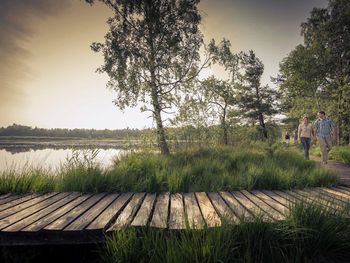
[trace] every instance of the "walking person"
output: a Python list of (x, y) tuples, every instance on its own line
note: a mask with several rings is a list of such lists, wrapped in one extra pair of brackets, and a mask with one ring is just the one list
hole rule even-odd
[(309, 159), (309, 151), (311, 143), (311, 140), (314, 136), (314, 132), (312, 128), (312, 124), (309, 122), (308, 117), (305, 116), (303, 119), (302, 123), (299, 124), (298, 129), (298, 137), (303, 147), (304, 151), (304, 157), (305, 159)]
[(286, 131), (285, 136), (286, 147), (287, 146), (289, 146), (290, 139), (290, 135), (288, 131)]
[(327, 164), (328, 158), (328, 154), (332, 147), (332, 137), (334, 134), (334, 125), (332, 121), (326, 118), (326, 115), (324, 111), (320, 111), (318, 114), (318, 118), (315, 122), (314, 125), (316, 137), (319, 143), (320, 147), (321, 154), (322, 160), (322, 164)]

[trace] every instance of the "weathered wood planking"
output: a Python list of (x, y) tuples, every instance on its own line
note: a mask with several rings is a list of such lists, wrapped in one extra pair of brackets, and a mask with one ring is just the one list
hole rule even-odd
[(123, 193), (119, 195), (117, 199), (112, 202), (98, 217), (93, 220), (87, 228), (87, 230), (103, 230), (107, 228), (115, 219), (120, 213), (121, 211), (130, 199), (132, 195), (132, 193)]
[(341, 189), (338, 191), (335, 190), (330, 188), (317, 188), (324, 192), (326, 192), (338, 197), (339, 198), (340, 198), (345, 201), (350, 201), (350, 196), (346, 193), (345, 193), (342, 191), (340, 191)]
[(171, 194), (170, 199), (170, 205), (169, 218), (168, 225), (169, 229), (184, 229), (185, 227), (184, 204), (183, 206), (183, 197), (181, 193), (174, 193), (176, 194)]
[(11, 207), (18, 206), (18, 205), (36, 197), (40, 196), (40, 194), (28, 194), (21, 197), (11, 201), (5, 203), (1, 205), (0, 206), (0, 212)]
[(238, 201), (236, 200), (234, 196), (227, 192), (220, 192), (221, 197), (223, 198), (235, 214), (239, 219), (250, 219), (253, 217), (251, 213)]
[(20, 198), (24, 196), (25, 195), (13, 195), (10, 193), (9, 195), (5, 195), (4, 198), (0, 199), (0, 205), (7, 203)]
[(127, 205), (123, 210), (119, 216), (117, 217), (116, 221), (107, 231), (111, 231), (125, 228), (129, 226), (137, 212), (146, 194), (147, 193), (135, 193)]
[(197, 228), (202, 229), (205, 224), (202, 214), (199, 207), (195, 196), (194, 193), (184, 193), (183, 195), (184, 199), (185, 209), (186, 222), (190, 228)]
[(57, 231), (63, 231), (70, 223), (74, 222), (77, 218), (91, 207), (107, 194), (103, 193), (99, 193), (101, 194), (97, 194), (93, 195), (88, 199), (82, 203), (75, 207), (68, 213), (59, 218), (43, 228), (43, 230), (47, 230), (52, 231), (56, 230)]
[(276, 192), (268, 190), (262, 190), (261, 192), (268, 196), (274, 200), (278, 202), (277, 203), (281, 204), (287, 208), (289, 211), (289, 207), (291, 206), (291, 201), (288, 199), (277, 194)]
[(82, 195), (71, 201), (67, 204), (63, 206), (44, 217), (22, 229), (22, 231), (27, 232), (34, 232), (38, 231), (42, 229), (53, 222), (54, 221), (68, 213), (75, 207), (83, 202), (91, 196), (92, 195), (88, 194), (86, 195)]
[(107, 207), (116, 199), (117, 195), (108, 195), (106, 196), (105, 196), (101, 199), (92, 207), (83, 214), (77, 219), (64, 229), (66, 230), (64, 231), (77, 231), (85, 229), (85, 227), (91, 223), (97, 216), (103, 212), (103, 210)]
[(19, 212), (15, 214), (13, 214), (7, 217), (2, 219), (0, 222), (0, 228), (1, 230), (15, 223), (24, 219), (33, 214), (38, 212), (48, 206), (54, 203), (68, 195), (70, 193), (58, 193), (60, 194), (55, 194), (51, 197), (44, 200)]
[(251, 191), (251, 193), (256, 196), (259, 200), (261, 200), (267, 204), (271, 207), (278, 212), (283, 215), (282, 220), (284, 217), (284, 216), (288, 211), (288, 207), (279, 203), (280, 202), (276, 202), (273, 198), (262, 192), (257, 190)]
[(219, 226), (221, 225), (221, 221), (210, 200), (206, 194), (205, 192), (199, 192), (195, 193), (195, 195), (196, 197), (203, 216), (206, 224), (209, 227), (214, 227)]
[(2, 219), (18, 212), (25, 209), (38, 204), (39, 203), (46, 200), (53, 196), (57, 194), (58, 193), (47, 193), (49, 194), (42, 195), (31, 199), (13, 207), (11, 207), (0, 212), (0, 219)]
[(248, 210), (256, 217), (260, 217), (261, 216), (264, 220), (271, 221), (272, 221), (272, 219), (262, 208), (258, 206), (248, 198), (241, 192), (237, 191), (238, 192), (231, 192), (232, 195)]
[(12, 194), (10, 193), (6, 193), (8, 194), (4, 194), (0, 196), (0, 200), (3, 199), (4, 199), (10, 196)]
[(241, 218), (250, 219), (260, 215), (264, 220), (271, 221), (283, 220), (285, 215), (294, 203), (300, 201), (312, 201), (326, 206), (335, 211), (341, 211), (342, 208), (350, 203), (350, 188), (345, 187), (331, 188), (318, 187), (301, 190), (275, 191), (262, 190), (209, 193), (202, 192), (192, 193), (162, 193), (158, 194), (152, 193), (116, 193), (82, 194), (74, 192), (68, 193), (33, 194), (25, 195), (4, 195), (1, 200), (9, 200), (0, 206), (0, 217), (0, 244), (7, 243), (14, 239), (20, 244), (46, 242), (50, 240), (55, 240), (54, 242), (85, 242), (102, 241), (105, 232), (116, 231), (129, 227), (142, 227), (146, 226), (179, 230), (190, 227), (200, 229), (205, 226), (216, 227), (221, 225), (222, 220), (235, 224), (239, 224)]
[(251, 201), (258, 207), (263, 211), (271, 218), (276, 221), (279, 221), (284, 219), (284, 218), (283, 214), (273, 208), (267, 204), (267, 203), (260, 199), (256, 196), (245, 190), (240, 191)]
[(168, 222), (168, 214), (169, 206), (170, 194), (168, 193), (162, 193), (158, 195), (155, 206), (150, 225), (151, 227), (162, 228), (167, 228)]
[(211, 192), (212, 193), (208, 193), (208, 197), (209, 197), (212, 203), (219, 215), (221, 219), (221, 221), (223, 221), (231, 223), (238, 223), (239, 221), (239, 219), (233, 212), (230, 208), (225, 202), (222, 198), (219, 193), (215, 193)]
[(146, 226), (148, 223), (150, 219), (152, 210), (156, 199), (156, 194), (154, 194), (148, 193), (145, 198), (139, 210), (136, 215), (131, 224), (131, 226)]
[(51, 213), (76, 198), (79, 194), (77, 193), (68, 193), (67, 195), (63, 196), (63, 198), (58, 201), (51, 204), (45, 208), (36, 213), (29, 216), (3, 229), (3, 231), (8, 232), (16, 232), (30, 225), (31, 225), (40, 219)]

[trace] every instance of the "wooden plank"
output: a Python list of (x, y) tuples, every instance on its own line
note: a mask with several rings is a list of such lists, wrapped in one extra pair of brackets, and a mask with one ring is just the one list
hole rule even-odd
[(118, 194), (110, 194), (105, 196), (96, 203), (86, 211), (78, 218), (65, 228), (65, 231), (81, 231), (94, 220), (97, 216), (103, 212), (106, 207), (107, 207), (117, 198)]
[(101, 230), (109, 228), (110, 224), (113, 222), (123, 209), (132, 196), (132, 193), (123, 193), (115, 200), (85, 229), (90, 230)]
[(27, 217), (38, 212), (48, 206), (54, 203), (63, 198), (68, 194), (66, 193), (61, 193), (57, 194), (52, 194), (50, 198), (46, 198), (46, 199), (38, 203), (19, 212), (5, 218), (0, 221), (0, 229), (3, 229)]
[(33, 232), (38, 231), (42, 229), (51, 223), (67, 213), (72, 209), (86, 200), (92, 196), (92, 194), (86, 194), (88, 195), (84, 195), (80, 196), (67, 204), (54, 211), (46, 216), (42, 218), (30, 225), (29, 225), (23, 229), (22, 230), (22, 231), (27, 232)]
[(346, 197), (347, 195), (349, 200), (350, 198), (350, 191), (349, 193), (346, 189), (345, 191), (342, 187), (332, 187), (331, 189), (337, 192), (340, 192), (346, 195)]
[(302, 202), (307, 201), (316, 201), (315, 199), (304, 193), (299, 192), (292, 190), (288, 190), (285, 192)]
[(18, 205), (2, 211), (0, 213), (0, 219), (2, 219), (12, 215), (26, 209), (30, 208), (30, 207), (38, 204), (52, 197), (58, 193), (48, 193), (43, 195), (42, 195), (29, 200)]
[(350, 200), (350, 197), (346, 194), (340, 191), (337, 191), (333, 189), (321, 187), (318, 188), (318, 189), (324, 192), (330, 193), (331, 194), (337, 196), (343, 200), (347, 202)]
[(285, 216), (289, 209), (285, 206), (281, 204), (277, 201), (272, 198), (261, 191), (255, 190), (254, 190), (250, 192), (261, 200), (267, 204), (275, 210), (279, 212), (281, 214)]
[(289, 200), (285, 197), (283, 197), (279, 195), (273, 191), (266, 190), (262, 190), (262, 192), (271, 198), (275, 200), (284, 206), (289, 209), (291, 205), (292, 204), (290, 200)]
[(141, 204), (145, 196), (145, 193), (135, 193), (131, 199), (123, 210), (117, 218), (116, 222), (106, 231), (112, 231), (122, 229), (127, 227), (131, 223)]
[(27, 194), (22, 197), (11, 201), (4, 204), (0, 205), (0, 212), (11, 207), (16, 206), (33, 198), (40, 196), (40, 194)]
[(321, 204), (329, 206), (335, 209), (340, 209), (344, 208), (344, 206), (342, 202), (336, 199), (332, 198), (321, 192), (321, 193), (314, 190), (308, 189), (304, 189), (303, 191), (299, 190), (299, 191), (309, 195), (319, 201)]
[(194, 193), (185, 193), (183, 194), (185, 209), (185, 218), (187, 221), (189, 227), (192, 228), (197, 229), (201, 229), (204, 227), (205, 223), (203, 218)]
[(248, 198), (241, 192), (237, 191), (233, 192), (230, 193), (246, 208), (246, 209), (250, 211), (250, 213), (257, 217), (261, 216), (264, 220), (271, 221), (272, 221), (272, 218), (263, 210)]
[(22, 197), (25, 195), (23, 194), (19, 195), (10, 195), (0, 200), (0, 205), (7, 203)]
[(8, 194), (4, 194), (0, 196), (0, 200), (8, 197), (12, 194), (10, 193), (6, 193)]
[(345, 205), (349, 203), (344, 199), (337, 195), (332, 194), (326, 191), (322, 191), (321, 189), (317, 188), (313, 188), (311, 189), (322, 195), (324, 195), (328, 198), (336, 200), (344, 204)]
[(61, 231), (80, 216), (82, 214), (107, 194), (105, 193), (100, 193), (92, 196), (88, 199), (82, 203), (80, 204), (63, 216), (59, 218), (43, 228), (43, 230), (48, 231)]
[(214, 227), (219, 226), (221, 225), (221, 221), (220, 218), (208, 197), (207, 196), (205, 192), (196, 192), (195, 194), (204, 219), (207, 226), (210, 227)]
[(184, 229), (185, 227), (184, 204), (183, 206), (183, 197), (181, 193), (175, 193), (170, 195), (170, 209), (169, 220), (168, 225), (169, 229)]
[(343, 190), (344, 190), (348, 193), (350, 194), (350, 187), (340, 186), (336, 187)]
[(240, 220), (244, 220), (246, 219), (250, 220), (252, 218), (252, 214), (239, 202), (228, 192), (220, 192), (221, 197), (223, 198), (235, 214)]
[(131, 224), (131, 226), (146, 226), (150, 220), (151, 216), (151, 214), (156, 198), (156, 194), (152, 193), (148, 193), (145, 198), (139, 210), (136, 215)]
[(29, 216), (17, 222), (2, 230), (2, 231), (7, 232), (16, 232), (32, 224), (38, 220), (44, 217), (52, 212), (68, 203), (80, 195), (77, 193), (64, 193), (63, 198), (56, 202), (50, 205), (36, 213)]
[(330, 209), (334, 211), (334, 208), (329, 205), (330, 204), (324, 203), (326, 202), (319, 197), (321, 196), (317, 196), (313, 194), (308, 193), (308, 192), (296, 189), (291, 191), (291, 194), (293, 194), (293, 193), (302, 197), (302, 200), (307, 202), (308, 203), (315, 203), (322, 206), (325, 206)]
[(281, 191), (277, 190), (274, 190), (273, 192), (289, 201), (291, 205), (292, 205), (299, 201), (300, 199), (297, 198), (293, 195), (291, 195), (286, 192)]
[(167, 226), (168, 213), (169, 209), (170, 194), (168, 193), (161, 193), (161, 194), (157, 196), (156, 202), (154, 210), (150, 224), (151, 227), (162, 228), (166, 228)]
[(222, 222), (237, 223), (239, 223), (239, 218), (236, 216), (218, 193), (210, 192), (212, 193), (208, 193), (208, 196), (217, 212), (221, 218)]
[(241, 193), (242, 193), (257, 206), (262, 210), (271, 218), (276, 221), (279, 221), (285, 219), (284, 215), (280, 212), (276, 210), (260, 199), (256, 196), (249, 192), (245, 190), (242, 190)]

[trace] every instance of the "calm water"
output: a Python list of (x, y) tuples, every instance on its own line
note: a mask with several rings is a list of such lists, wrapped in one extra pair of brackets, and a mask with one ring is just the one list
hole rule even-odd
[[(11, 152), (1, 149), (0, 152), (0, 172), (15, 168), (17, 170), (21, 170), (24, 168), (29, 166), (34, 167), (39, 167), (55, 169), (57, 168), (68, 159), (72, 157), (73, 153), (73, 149), (46, 149), (23, 151)], [(126, 150), (118, 149), (99, 149), (97, 155), (94, 160), (106, 168), (112, 164), (113, 158), (119, 155)], [(74, 154), (79, 154), (80, 158), (83, 153), (90, 155), (93, 152), (90, 150), (74, 150)]]

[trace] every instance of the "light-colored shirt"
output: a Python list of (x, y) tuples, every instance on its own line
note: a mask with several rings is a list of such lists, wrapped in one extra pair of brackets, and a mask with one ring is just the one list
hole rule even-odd
[(329, 137), (331, 134), (332, 128), (333, 130), (334, 125), (332, 121), (328, 119), (317, 119), (314, 124), (315, 130), (315, 132), (316, 136), (323, 137)]
[(309, 123), (305, 125), (304, 123), (300, 123), (298, 129), (298, 133), (299, 137), (304, 137), (311, 138), (312, 130), (312, 125), (313, 124)]

